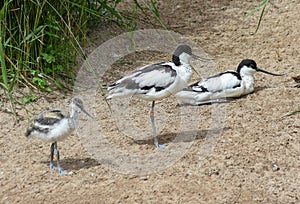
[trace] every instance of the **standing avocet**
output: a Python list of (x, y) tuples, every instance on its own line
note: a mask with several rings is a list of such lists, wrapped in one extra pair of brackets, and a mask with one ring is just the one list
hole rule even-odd
[[(70, 105), (70, 114), (65, 114), (60, 110), (51, 110), (40, 114), (34, 119), (34, 123), (30, 124), (30, 126), (25, 133), (26, 137), (32, 137), (39, 138), (47, 142), (51, 142), (50, 155), (50, 169), (58, 168), (57, 169), (60, 176), (68, 173), (64, 170), (60, 167), (59, 160), (59, 151), (57, 147), (57, 142), (64, 139), (74, 131), (78, 123), (78, 113), (81, 111), (90, 117), (94, 118), (84, 109), (82, 100), (78, 99), (79, 98), (74, 98)], [(57, 165), (56, 168), (53, 164), (54, 151), (56, 153), (57, 161)]]
[(179, 45), (173, 54), (172, 58), (172, 62), (164, 62), (155, 64), (147, 65), (125, 76), (108, 87), (108, 94), (107, 99), (118, 97), (123, 97), (134, 96), (148, 101), (152, 101), (152, 108), (151, 106), (150, 116), (155, 146), (160, 149), (164, 149), (166, 146), (158, 144), (154, 119), (154, 111), (155, 101), (169, 96), (176, 93), (186, 87), (192, 75), (192, 69), (190, 65), (190, 61), (191, 57), (205, 61), (207, 60), (192, 54), (191, 48), (187, 45)]
[(254, 84), (255, 80), (254, 75), (257, 72), (261, 72), (272, 75), (277, 76), (282, 76), (285, 74), (274, 74), (259, 68), (257, 66), (255, 61), (250, 59), (244, 59), (238, 66), (237, 71), (230, 70), (202, 80), (191, 85), (179, 92), (175, 95), (179, 100), (186, 104), (194, 105), (198, 105), (211, 103), (218, 102), (225, 102), (229, 98), (234, 98), (242, 96), (250, 93), (254, 91)]

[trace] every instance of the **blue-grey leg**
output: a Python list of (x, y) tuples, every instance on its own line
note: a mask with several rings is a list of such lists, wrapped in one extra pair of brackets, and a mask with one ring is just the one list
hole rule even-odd
[(161, 149), (165, 149), (165, 145), (162, 145), (158, 143), (158, 141), (156, 131), (155, 122), (154, 111), (155, 101), (153, 101), (152, 104), (151, 110), (150, 112), (150, 116), (152, 128), (154, 140), (154, 143), (157, 148), (163, 150)]
[(56, 152), (57, 162), (57, 169), (60, 176), (63, 175), (68, 174), (68, 172), (64, 170), (60, 167), (59, 161), (60, 157), (58, 148), (57, 147), (57, 142), (54, 143), (54, 148)]
[(52, 143), (50, 149), (50, 170), (53, 170), (55, 168), (53, 163), (54, 153), (54, 143)]

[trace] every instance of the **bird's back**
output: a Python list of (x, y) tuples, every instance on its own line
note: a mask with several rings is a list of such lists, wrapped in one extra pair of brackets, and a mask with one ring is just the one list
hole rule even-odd
[(201, 104), (217, 99), (229, 97), (239, 97), (243, 91), (243, 87), (242, 80), (239, 74), (235, 71), (230, 70), (210, 77), (197, 82), (189, 86), (176, 94), (176, 97), (185, 103), (194, 105)]
[(171, 93), (169, 89), (171, 88), (173, 83), (176, 79), (177, 73), (172, 67), (172, 63), (158, 63), (156, 64), (148, 65), (137, 70), (125, 76), (108, 87), (109, 94), (107, 98), (120, 97), (125, 97), (135, 95), (138, 97), (143, 98), (147, 100), (151, 100), (163, 98), (167, 96)]
[(75, 129), (70, 126), (69, 117), (69, 115), (65, 113), (60, 110), (53, 110), (42, 113), (36, 117), (27, 130), (25, 134), (28, 137), (34, 137), (39, 138), (45, 141), (50, 142), (58, 141), (63, 139)]
[(240, 86), (241, 81), (241, 77), (239, 76), (237, 72), (233, 71), (230, 70), (214, 76), (210, 77), (199, 82), (193, 86), (193, 88), (196, 92), (197, 90), (197, 88), (200, 87), (202, 88), (201, 91), (207, 92), (207, 91), (212, 93), (225, 91), (229, 89), (232, 89), (238, 86)]

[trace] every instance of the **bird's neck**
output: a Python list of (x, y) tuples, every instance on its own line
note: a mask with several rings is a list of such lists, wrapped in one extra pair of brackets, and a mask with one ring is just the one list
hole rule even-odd
[(190, 62), (191, 56), (185, 53), (182, 53), (179, 57), (181, 64), (186, 65), (184, 66), (189, 66), (190, 64)]
[(77, 126), (78, 122), (78, 111), (76, 109), (72, 108), (71, 107), (70, 112), (69, 123), (72, 128), (75, 128)]
[(244, 85), (246, 94), (250, 93), (254, 91), (254, 85), (255, 79), (253, 74), (245, 74), (241, 73), (241, 75)]
[(173, 56), (172, 60), (175, 65), (178, 66), (182, 65), (186, 66), (184, 65), (189, 65), (190, 63), (191, 56), (185, 53), (181, 53), (183, 54), (180, 54), (180, 56), (173, 55)]

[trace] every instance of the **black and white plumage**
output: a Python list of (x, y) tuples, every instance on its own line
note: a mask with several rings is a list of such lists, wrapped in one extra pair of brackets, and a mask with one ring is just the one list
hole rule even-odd
[[(94, 118), (84, 109), (82, 100), (78, 99), (79, 98), (74, 98), (70, 105), (70, 113), (64, 113), (60, 110), (56, 109), (45, 112), (38, 115), (30, 125), (25, 134), (26, 137), (33, 137), (38, 138), (44, 141), (51, 143), (50, 154), (50, 169), (58, 168), (57, 169), (60, 175), (67, 174), (67, 172), (62, 169), (59, 164), (59, 152), (57, 146), (57, 142), (63, 140), (74, 131), (78, 123), (78, 115), (81, 111), (88, 115), (89, 117)], [(56, 153), (57, 161), (57, 165), (56, 168), (53, 164), (54, 151)]]
[(135, 96), (143, 99), (148, 101), (152, 101), (152, 107), (150, 113), (152, 127), (154, 138), (154, 143), (159, 149), (163, 149), (164, 146), (158, 144), (154, 120), (154, 109), (155, 101), (169, 96), (176, 93), (181, 90), (188, 85), (190, 79), (192, 75), (192, 69), (190, 65), (190, 59), (193, 57), (205, 61), (206, 59), (201, 58), (193, 54), (191, 48), (187, 45), (179, 45), (173, 54), (172, 58), (172, 62), (164, 62), (145, 66), (125, 76), (108, 87), (108, 93), (107, 100), (116, 97), (122, 97)]
[(281, 76), (285, 74), (274, 74), (259, 68), (257, 66), (255, 61), (250, 59), (244, 59), (238, 66), (237, 71), (230, 70), (202, 80), (195, 83), (191, 85), (179, 92), (175, 96), (185, 104), (198, 105), (219, 102), (225, 102), (229, 98), (234, 98), (242, 96), (250, 93), (254, 91), (254, 84), (255, 80), (254, 75), (257, 72), (261, 72), (272, 75), (277, 76)]

